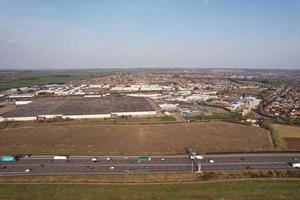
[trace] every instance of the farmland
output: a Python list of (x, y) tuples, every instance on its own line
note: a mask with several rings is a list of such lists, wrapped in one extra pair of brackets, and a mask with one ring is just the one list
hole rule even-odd
[(300, 150), (300, 127), (294, 126), (283, 125), (277, 124), (273, 124), (272, 127), (276, 132), (280, 138), (283, 142), (284, 148), (287, 150)]
[(166, 155), (185, 154), (184, 147), (192, 147), (198, 152), (228, 152), (257, 151), (274, 150), (269, 133), (263, 129), (232, 123), (213, 121), (215, 122), (186, 123), (178, 124), (154, 124), (116, 125), (110, 124), (104, 125), (100, 125), (84, 123), (75, 125), (58, 125), (38, 126), (18, 128), (5, 128), (0, 130), (0, 140), (3, 141), (0, 147), (0, 154), (30, 153), (33, 154), (59, 154), (82, 155), (137, 155), (141, 154), (148, 155)]
[(0, 90), (8, 89), (12, 88), (30, 86), (35, 85), (39, 85), (57, 83), (55, 84), (65, 83), (71, 80), (78, 80), (90, 78), (95, 77), (99, 77), (108, 73), (110, 71), (104, 70), (58, 70), (56, 71), (0, 71)]
[(68, 199), (87, 199), (85, 200), (94, 199), (128, 199), (132, 200), (137, 199), (170, 199), (174, 200), (179, 199), (209, 199), (238, 200), (248, 199), (263, 200), (267, 199), (294, 200), (298, 199), (300, 194), (300, 180), (245, 180), (242, 181), (209, 182), (188, 184), (157, 184), (125, 185), (108, 185), (86, 184), (14, 184), (2, 184), (0, 188), (0, 199)]

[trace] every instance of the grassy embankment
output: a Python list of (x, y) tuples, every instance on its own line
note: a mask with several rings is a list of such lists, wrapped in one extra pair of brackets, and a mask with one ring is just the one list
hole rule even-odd
[(187, 120), (202, 121), (216, 120), (220, 120), (234, 122), (240, 122), (241, 117), (240, 116), (239, 114), (230, 112), (225, 112), (227, 113), (213, 113), (209, 115), (205, 115), (189, 116), (185, 116), (183, 117)]
[(107, 199), (111, 200), (116, 199), (128, 199), (132, 200), (139, 199), (162, 199), (166, 200), (187, 199), (215, 200), (213, 199), (232, 200), (247, 200), (251, 199), (260, 200), (266, 200), (270, 199), (275, 200), (295, 200), (299, 199), (300, 193), (300, 180), (276, 180), (251, 180), (237, 181), (215, 182), (210, 182), (187, 184), (158, 184), (126, 185), (108, 185), (86, 184), (2, 184), (0, 188), (0, 199), (10, 200), (17, 199), (21, 200), (24, 199), (70, 199), (74, 200), (79, 199), (83, 199), (87, 200), (92, 199)]
[(299, 151), (300, 149), (300, 127), (298, 126), (294, 126), (279, 124), (272, 124), (268, 127), (273, 137), (274, 143), (276, 147), (282, 150), (291, 150), (295, 151), (295, 150)]
[(40, 121), (8, 121), (0, 122), (0, 129), (9, 128), (16, 128), (35, 127), (42, 126), (63, 125), (79, 125), (86, 124), (91, 125), (112, 124), (132, 124), (132, 123), (136, 124), (143, 123), (141, 124), (147, 123), (151, 124), (152, 123), (161, 123), (176, 122), (176, 118), (172, 116), (156, 116), (154, 117), (120, 117), (116, 118), (96, 119), (79, 119), (75, 120), (69, 119), (63, 119), (59, 118), (51, 119)]
[(274, 147), (278, 150), (285, 150), (284, 143), (284, 142), (277, 129), (272, 126), (274, 125), (265, 125), (265, 127), (270, 133), (273, 141)]

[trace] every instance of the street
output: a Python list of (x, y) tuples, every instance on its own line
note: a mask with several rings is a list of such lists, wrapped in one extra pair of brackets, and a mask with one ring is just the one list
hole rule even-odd
[[(66, 160), (54, 160), (52, 156), (32, 156), (28, 158), (21, 158), (14, 162), (0, 162), (0, 175), (34, 174), (86, 174), (115, 173), (141, 173), (186, 172), (198, 171), (197, 164), (191, 160), (188, 156), (152, 156), (150, 161), (139, 161), (137, 156), (131, 156), (127, 157), (121, 156), (114, 156), (110, 157), (100, 156), (71, 156)], [(204, 155), (203, 160), (200, 161), (202, 171), (244, 170), (257, 169), (292, 169), (290, 163), (300, 162), (300, 153), (283, 153), (281, 154), (277, 153), (275, 154), (235, 154), (213, 155)], [(97, 162), (91, 161), (94, 157), (98, 158)]]

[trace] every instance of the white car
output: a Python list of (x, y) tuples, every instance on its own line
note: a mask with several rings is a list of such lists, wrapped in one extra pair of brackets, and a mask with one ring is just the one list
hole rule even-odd
[(111, 161), (112, 159), (109, 157), (106, 158), (107, 161)]
[(98, 162), (100, 160), (98, 158), (94, 157), (92, 159), (93, 162)]
[(210, 158), (209, 163), (215, 163), (215, 161), (211, 159)]
[(31, 172), (31, 169), (29, 168), (28, 167), (25, 171), (26, 173)]
[(115, 168), (116, 167), (112, 166), (108, 168), (111, 170), (114, 170)]
[(161, 158), (161, 161), (164, 161), (165, 159), (166, 158)]

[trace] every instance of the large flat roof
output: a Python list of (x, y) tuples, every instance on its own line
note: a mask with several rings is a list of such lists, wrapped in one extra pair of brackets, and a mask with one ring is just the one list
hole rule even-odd
[(105, 97), (90, 98), (78, 97), (68, 97), (62, 98), (58, 97), (46, 98), (33, 99), (33, 101), (29, 104), (16, 107), (15, 109), (3, 114), (2, 117), (8, 118), (11, 117), (28, 117), (40, 115), (83, 115), (104, 114), (108, 114), (116, 112), (132, 112), (151, 111), (155, 111), (147, 99), (142, 97), (136, 97), (122, 96), (118, 97), (112, 96), (107, 96)]

